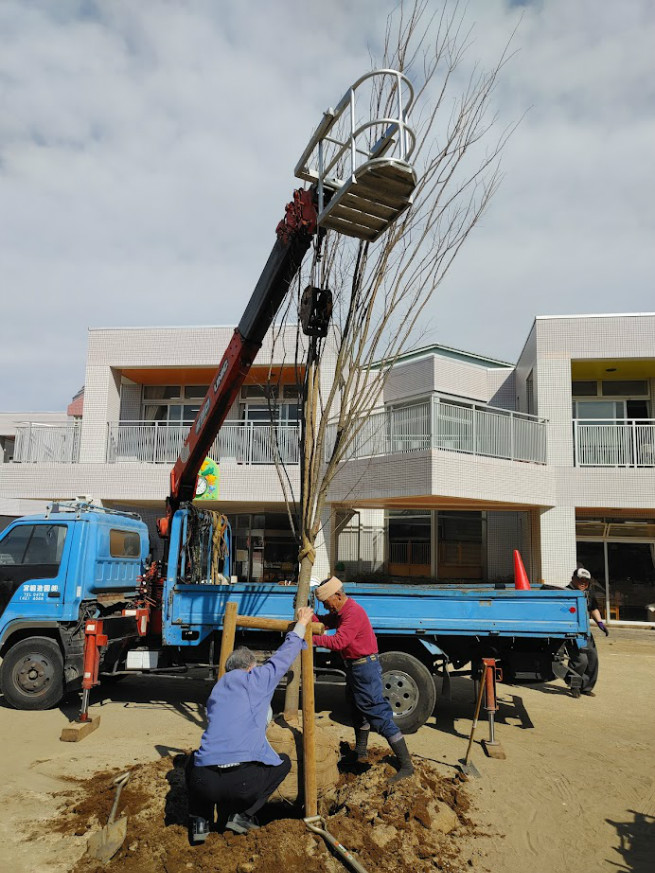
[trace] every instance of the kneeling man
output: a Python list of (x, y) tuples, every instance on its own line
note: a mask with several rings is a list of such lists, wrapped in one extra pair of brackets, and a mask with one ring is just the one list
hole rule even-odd
[(227, 828), (241, 835), (258, 826), (255, 816), (288, 774), (291, 766), (289, 757), (275, 753), (266, 737), (271, 698), (279, 682), (306, 644), (304, 638), (307, 625), (312, 619), (313, 611), (309, 606), (298, 609), (298, 623), (271, 658), (261, 666), (257, 666), (255, 655), (245, 647), (238, 648), (227, 658), (225, 675), (214, 686), (207, 704), (207, 728), (187, 770), (187, 783), (189, 794), (189, 837), (193, 844), (204, 842), (208, 833), (214, 805), (219, 804), (228, 815)]

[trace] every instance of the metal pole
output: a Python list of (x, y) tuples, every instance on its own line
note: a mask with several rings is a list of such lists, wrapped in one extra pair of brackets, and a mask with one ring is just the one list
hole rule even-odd
[(356, 121), (355, 116), (355, 101), (354, 90), (350, 89), (350, 110), (351, 132), (350, 136), (351, 142), (351, 176), (353, 183), (355, 180), (356, 158), (356, 154), (354, 134)]

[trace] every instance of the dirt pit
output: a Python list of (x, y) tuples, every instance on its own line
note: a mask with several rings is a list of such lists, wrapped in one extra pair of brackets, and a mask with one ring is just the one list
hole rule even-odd
[[(128, 815), (127, 837), (122, 848), (108, 864), (101, 864), (85, 854), (73, 868), (73, 873), (97, 873), (114, 870), (129, 873), (185, 873), (192, 869), (201, 873), (279, 873), (341, 873), (348, 868), (329, 851), (323, 839), (310, 833), (303, 822), (301, 811), (287, 804), (268, 804), (259, 817), (262, 828), (245, 836), (212, 830), (205, 844), (194, 848), (188, 842), (186, 822), (187, 802), (184, 774), (185, 755), (136, 766), (120, 798), (118, 815)], [(328, 829), (370, 873), (421, 873), (438, 870), (454, 873), (470, 869), (473, 862), (464, 848), (464, 837), (474, 832), (466, 790), (459, 777), (442, 777), (427, 762), (417, 761), (415, 775), (392, 786), (386, 782), (395, 771), (388, 750), (372, 750), (370, 769), (359, 773), (341, 772), (332, 801), (321, 801)], [(88, 836), (106, 823), (114, 796), (113, 782), (119, 770), (103, 772), (58, 795), (63, 804), (53, 831), (85, 843)]]

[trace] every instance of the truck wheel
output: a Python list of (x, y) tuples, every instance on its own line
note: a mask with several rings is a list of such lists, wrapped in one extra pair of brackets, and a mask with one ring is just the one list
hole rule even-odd
[(420, 661), (411, 655), (401, 652), (387, 652), (380, 655), (384, 696), (391, 706), (397, 726), (404, 733), (414, 733), (427, 721), (434, 709), (437, 695), (434, 680), (428, 668)]
[(44, 637), (32, 637), (18, 642), (6, 653), (0, 668), (0, 686), (7, 703), (18, 710), (45, 710), (53, 707), (63, 698), (64, 686), (63, 657), (57, 644), (51, 639)]

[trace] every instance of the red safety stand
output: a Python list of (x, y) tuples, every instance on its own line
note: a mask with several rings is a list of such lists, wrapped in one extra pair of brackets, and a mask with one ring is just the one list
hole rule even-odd
[(98, 678), (100, 658), (99, 648), (107, 645), (108, 639), (103, 632), (103, 620), (94, 619), (86, 621), (82, 690), (82, 704), (78, 722), (89, 722), (88, 711), (91, 688), (99, 684)]
[(495, 739), (495, 714), (498, 710), (496, 691), (496, 679), (502, 679), (502, 673), (496, 665), (496, 660), (492, 658), (483, 658), (483, 679), (485, 690), (485, 704), (489, 725), (489, 739), (480, 741), (488, 757), (505, 760), (506, 756), (501, 744)]
[(86, 620), (85, 629), (85, 636), (82, 689), (82, 702), (80, 714), (77, 720), (62, 730), (60, 740), (67, 742), (78, 742), (90, 733), (97, 729), (100, 723), (100, 715), (90, 718), (88, 713), (90, 693), (91, 689), (99, 683), (98, 679), (101, 647), (107, 645), (108, 637), (103, 632), (103, 620)]

